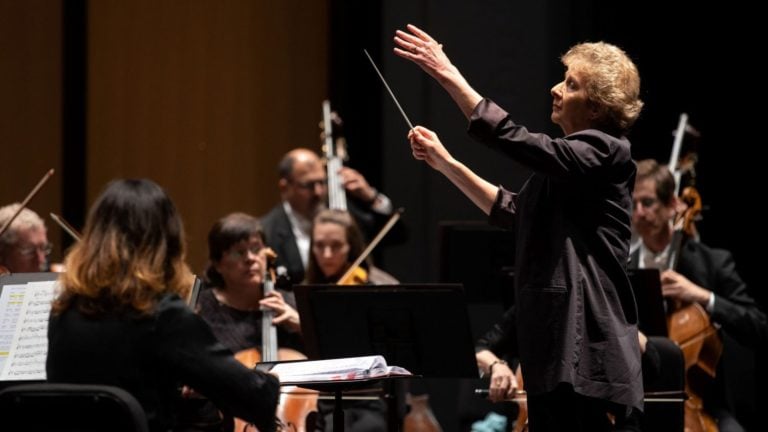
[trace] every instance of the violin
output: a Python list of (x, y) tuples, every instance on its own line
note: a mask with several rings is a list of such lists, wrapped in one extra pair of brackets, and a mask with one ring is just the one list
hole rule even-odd
[(369, 276), (367, 270), (360, 266), (358, 266), (354, 268), (353, 267), (352, 271), (338, 281), (338, 285), (363, 285), (368, 284), (369, 280)]

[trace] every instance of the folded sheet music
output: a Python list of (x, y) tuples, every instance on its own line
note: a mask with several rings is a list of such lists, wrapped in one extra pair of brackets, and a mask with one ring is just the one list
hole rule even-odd
[(295, 384), (313, 382), (325, 382), (359, 380), (393, 376), (412, 376), (410, 372), (402, 367), (394, 366), (388, 366), (383, 356), (379, 355), (374, 356), (354, 357), (323, 360), (276, 363), (269, 371), (278, 375), (282, 384)]

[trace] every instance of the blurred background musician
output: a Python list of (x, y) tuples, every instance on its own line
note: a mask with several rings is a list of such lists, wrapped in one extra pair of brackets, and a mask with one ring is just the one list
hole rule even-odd
[[(684, 239), (680, 250), (676, 269), (668, 269), (667, 265), (673, 234), (673, 219), (681, 207), (675, 192), (674, 178), (667, 168), (653, 160), (639, 160), (633, 198), (632, 224), (642, 241), (640, 247), (630, 255), (630, 268), (658, 268), (661, 272), (663, 297), (687, 303), (698, 303), (706, 310), (711, 321), (720, 326), (724, 347), (717, 369), (716, 377), (700, 393), (704, 401), (704, 410), (717, 420), (720, 431), (743, 431), (738, 414), (740, 409), (747, 413), (755, 392), (744, 391), (743, 385), (755, 385), (754, 348), (768, 343), (768, 320), (737, 271), (732, 254), (727, 250), (711, 248), (699, 241)], [(743, 387), (740, 391), (736, 391), (737, 386)]]
[(52, 382), (105, 384), (121, 387), (136, 397), (146, 412), (151, 431), (166, 431), (175, 429), (178, 405), (181, 401), (180, 387), (185, 384), (208, 398), (223, 411), (252, 422), (263, 432), (276, 430), (275, 412), (279, 391), (279, 383), (276, 377), (246, 368), (217, 340), (204, 320), (190, 309), (184, 301), (192, 285), (192, 275), (184, 261), (185, 245), (182, 222), (175, 206), (162, 188), (148, 180), (117, 180), (109, 184), (90, 210), (81, 241), (76, 244), (66, 258), (67, 271), (61, 275), (62, 290), (53, 304), (49, 329), (49, 347), (46, 367), (48, 380)]
[[(319, 212), (313, 221), (309, 263), (304, 282), (308, 284), (336, 284), (354, 261), (358, 258), (365, 248), (362, 234), (349, 212), (335, 209), (324, 209)], [(345, 431), (387, 431), (386, 405), (382, 399), (374, 400), (353, 401), (343, 400)], [(318, 404), (318, 429), (324, 431), (332, 431), (334, 402), (320, 400)], [(369, 258), (355, 270), (347, 280), (340, 283), (346, 285), (370, 285), (368, 271), (371, 267)]]
[[(286, 267), (288, 275), (293, 283), (300, 283), (304, 278), (310, 255), (310, 246), (312, 221), (318, 211), (327, 207), (327, 175), (321, 160), (314, 151), (304, 148), (297, 148), (287, 153), (281, 160), (278, 167), (279, 178), (278, 183), (282, 202), (274, 207), (261, 219), (268, 243), (278, 255), (276, 265)], [(366, 240), (370, 240), (387, 221), (393, 211), (391, 200), (370, 185), (362, 174), (350, 167), (342, 167), (339, 173), (348, 197), (348, 209), (361, 229)], [(387, 238), (391, 243), (400, 240), (404, 237), (404, 229), (399, 222)]]
[[(47, 229), (43, 220), (37, 213), (24, 207), (5, 232), (0, 237), (0, 266), (5, 267), (10, 273), (19, 273), (49, 271), (49, 256), (53, 247), (47, 237)], [(0, 208), (0, 226), (4, 226), (7, 221), (16, 213), (21, 205), (20, 203), (14, 203)]]
[(279, 289), (265, 298), (262, 288), (266, 262), (264, 233), (258, 219), (245, 213), (232, 213), (217, 221), (211, 228), (208, 236), (209, 264), (206, 271), (207, 287), (202, 291), (198, 302), (199, 314), (208, 322), (217, 338), (234, 353), (261, 346), (261, 307), (271, 308), (276, 314), (273, 323), (277, 325), (279, 346), (301, 351), (300, 324), (293, 294)]

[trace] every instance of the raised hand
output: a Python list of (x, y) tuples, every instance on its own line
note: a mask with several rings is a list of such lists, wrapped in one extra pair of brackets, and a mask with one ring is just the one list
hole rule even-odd
[(454, 68), (450, 61), (442, 49), (443, 45), (439, 43), (428, 34), (414, 25), (408, 24), (407, 29), (410, 33), (401, 30), (397, 30), (394, 40), (397, 46), (394, 49), (394, 53), (399, 56), (412, 61), (418, 65), (426, 72), (434, 78), (438, 80), (445, 74), (451, 72)]

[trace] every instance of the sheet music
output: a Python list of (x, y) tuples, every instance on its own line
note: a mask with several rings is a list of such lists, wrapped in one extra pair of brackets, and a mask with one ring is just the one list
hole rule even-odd
[(278, 363), (269, 371), (278, 375), (281, 381), (287, 382), (334, 381), (372, 378), (390, 375), (411, 375), (411, 373), (403, 368), (395, 366), (388, 366), (383, 356), (369, 356), (308, 361)]
[(26, 288), (26, 284), (20, 284), (18, 285), (5, 285), (0, 293), (0, 375), (1, 375), (10, 352), (11, 347)]
[[(12, 285), (12, 292), (16, 294), (9, 297), (9, 307), (5, 310), (0, 310), (0, 316), (4, 317), (8, 316), (7, 320), (11, 320), (16, 312), (16, 321), (12, 324), (15, 328), (10, 343), (7, 356), (0, 370), (0, 380), (46, 380), (45, 365), (47, 354), (47, 334), (49, 315), (56, 288), (57, 281), (44, 281), (42, 282), (30, 282), (25, 285)], [(9, 285), (3, 289), (3, 295), (8, 291)], [(17, 292), (15, 287), (21, 287), (26, 288)], [(17, 307), (20, 291), (21, 301)], [(4, 306), (0, 301), (0, 307)]]

